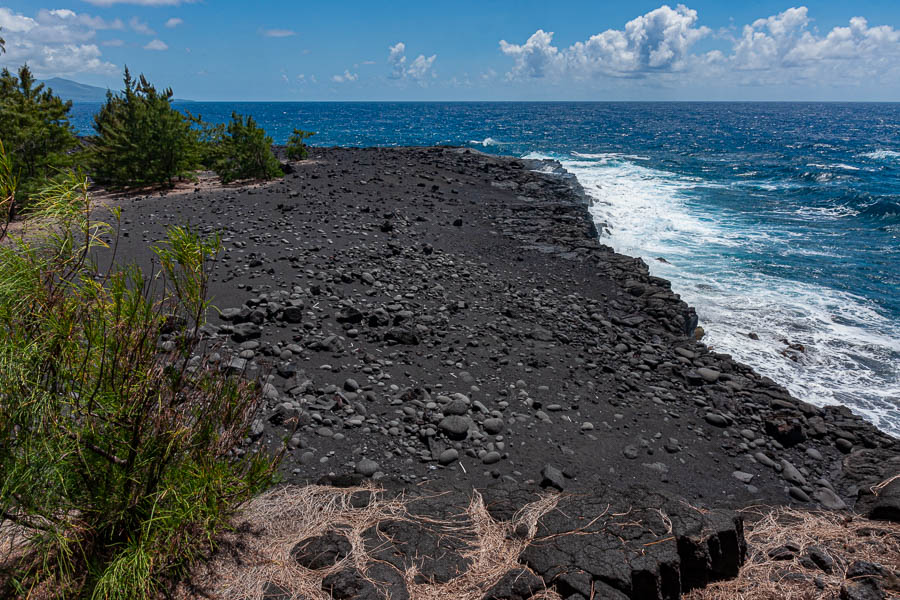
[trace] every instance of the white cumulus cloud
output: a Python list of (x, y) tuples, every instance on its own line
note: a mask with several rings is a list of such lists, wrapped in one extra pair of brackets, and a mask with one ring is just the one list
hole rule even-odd
[(428, 77), (433, 75), (432, 67), (437, 57), (436, 54), (427, 57), (421, 54), (411, 62), (407, 66), (406, 47), (403, 42), (399, 42), (388, 48), (389, 52), (387, 61), (391, 68), (390, 78), (395, 79), (410, 79), (422, 82)]
[(566, 58), (552, 43), (553, 32), (546, 32), (540, 29), (527, 39), (523, 45), (510, 44), (504, 40), (500, 41), (501, 52), (515, 59), (515, 65), (509, 73), (510, 77), (522, 76), (540, 78), (550, 74), (562, 74), (566, 65)]
[(158, 39), (154, 39), (143, 47), (145, 50), (158, 51), (164, 51), (168, 49), (168, 45), (164, 42)]
[(5, 32), (26, 33), (33, 29), (38, 25), (35, 19), (19, 14), (15, 14), (8, 8), (0, 7), (0, 26)]
[(56, 74), (66, 74), (76, 72), (92, 72), (109, 73), (116, 70), (115, 66), (102, 60), (100, 51), (96, 45), (71, 45), (67, 45), (52, 47), (46, 46), (40, 49), (35, 61), (29, 62), (29, 66), (37, 73)]
[(896, 61), (900, 59), (900, 31), (888, 26), (870, 26), (864, 17), (852, 17), (847, 26), (835, 27), (824, 35), (816, 35), (810, 28), (810, 20), (807, 7), (798, 7), (754, 22), (744, 27), (740, 38), (735, 41), (732, 64), (735, 69), (745, 71), (764, 71), (763, 77), (771, 79), (785, 76), (788, 71), (808, 78), (840, 76), (856, 79), (885, 75), (885, 69), (896, 72)]
[(436, 59), (436, 54), (426, 58), (425, 56), (420, 54), (416, 59), (414, 59), (406, 71), (407, 76), (414, 79), (420, 80), (428, 76), (431, 71), (433, 64)]
[(558, 77), (569, 75), (578, 77), (599, 74), (614, 76), (643, 76), (649, 73), (682, 70), (686, 67), (692, 46), (711, 32), (709, 28), (697, 25), (698, 13), (682, 4), (674, 8), (664, 5), (626, 23), (624, 30), (610, 29), (561, 50), (552, 44), (553, 32), (537, 31), (522, 45), (500, 40), (500, 50), (515, 61), (509, 77)]
[(344, 70), (346, 71), (341, 75), (336, 75), (332, 76), (332, 81), (336, 83), (354, 82), (358, 80), (358, 74), (352, 73), (348, 70)]
[(725, 47), (702, 52), (696, 50), (696, 43), (713, 32), (700, 23), (697, 11), (680, 4), (673, 8), (665, 4), (626, 23), (623, 29), (609, 29), (564, 48), (553, 45), (553, 33), (539, 29), (521, 44), (500, 40), (500, 51), (514, 61), (506, 76), (511, 79), (545, 78), (559, 80), (604, 77), (648, 78), (656, 76), (669, 82), (686, 83), (694, 78), (704, 78), (718, 83), (780, 85), (803, 81), (832, 85), (864, 81), (868, 77), (889, 80), (900, 74), (900, 31), (888, 25), (871, 26), (865, 17), (853, 17), (846, 26), (836, 27), (822, 34), (815, 30), (807, 6), (791, 7), (780, 13), (758, 19), (742, 27), (735, 37), (722, 36)]
[(175, 17), (168, 19), (165, 24), (165, 28), (175, 28), (184, 23), (183, 19)]
[(279, 38), (295, 36), (296, 32), (292, 30), (288, 29), (268, 29), (262, 31), (263, 35), (267, 37)]
[(7, 7), (0, 7), (0, 27), (6, 42), (6, 54), (0, 56), (0, 65), (15, 68), (24, 63), (28, 64), (38, 77), (45, 77), (85, 72), (102, 73), (112, 73), (118, 69), (115, 65), (103, 59), (101, 51), (94, 41), (97, 30), (115, 30), (124, 28), (124, 24), (117, 19), (111, 21), (66, 9), (48, 10), (39, 10), (33, 17), (14, 12)]
[(124, 23), (118, 18), (111, 21), (108, 21), (100, 17), (91, 16), (86, 14), (79, 14), (67, 9), (57, 9), (53, 10), (41, 9), (37, 15), (37, 21), (45, 26), (70, 27), (83, 27), (87, 29), (100, 30), (120, 30), (124, 29)]
[(405, 45), (402, 41), (389, 47), (388, 63), (392, 66), (391, 78), (399, 79), (403, 77), (406, 59), (405, 54)]

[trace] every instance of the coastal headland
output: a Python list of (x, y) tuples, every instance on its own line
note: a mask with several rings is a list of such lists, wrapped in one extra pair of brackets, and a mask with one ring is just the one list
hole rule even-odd
[[(519, 559), (528, 570), (491, 598), (527, 598), (547, 584), (565, 598), (675, 598), (684, 590), (735, 574), (746, 552), (739, 508), (760, 504), (843, 510), (892, 501), (871, 495), (870, 488), (900, 473), (900, 442), (840, 406), (817, 407), (793, 398), (784, 388), (695, 339), (696, 313), (640, 260), (613, 252), (598, 235), (577, 182), (552, 163), (491, 156), (459, 148), (311, 148), (309, 160), (292, 163), (283, 181), (208, 187), (201, 184), (126, 198), (118, 258), (150, 266), (149, 243), (163, 238), (165, 226), (186, 223), (203, 233), (221, 232), (225, 249), (212, 264), (211, 296), (216, 307), (203, 331), (221, 367), (263, 381), (267, 402), (245, 444), (288, 445), (281, 469), (284, 483), (356, 486), (371, 482), (389, 492), (427, 498), (421, 505), (450, 514), (478, 489), (493, 518), (508, 520), (544, 492), (562, 492), (554, 510), (519, 533), (546, 542), (529, 546)], [(430, 581), (450, 581), (462, 563), (452, 547), (396, 525), (391, 539), (405, 539), (410, 551), (383, 558), (400, 572), (405, 559), (449, 547), (447, 556), (419, 566)], [(369, 581), (350, 576), (330, 582), (354, 597), (370, 597)], [(593, 541), (561, 534), (582, 527)], [(640, 523), (625, 533), (622, 522)]]

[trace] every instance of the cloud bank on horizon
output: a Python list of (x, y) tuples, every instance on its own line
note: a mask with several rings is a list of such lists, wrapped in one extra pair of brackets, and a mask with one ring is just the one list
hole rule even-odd
[(610, 29), (592, 36), (584, 42), (580, 41), (561, 51), (552, 44), (553, 32), (537, 31), (523, 44), (519, 45), (500, 40), (500, 49), (506, 55), (514, 59), (515, 63), (507, 78), (530, 77), (534, 78), (571, 76), (580, 77), (599, 75), (618, 77), (646, 76), (654, 72), (680, 71), (686, 69), (693, 58), (689, 53), (691, 46), (712, 32), (705, 26), (697, 27), (698, 12), (679, 4), (676, 9), (664, 5), (627, 23), (624, 30)]
[(432, 68), (437, 56), (434, 54), (426, 58), (423, 53), (417, 57), (407, 66), (406, 47), (403, 42), (399, 42), (389, 47), (389, 53), (387, 61), (391, 68), (390, 78), (395, 79), (411, 79), (421, 83), (425, 81), (428, 76), (436, 77), (436, 75), (432, 70)]
[(698, 12), (680, 4), (674, 9), (665, 5), (629, 21), (622, 30), (609, 29), (561, 50), (552, 44), (553, 32), (538, 30), (521, 45), (500, 40), (501, 52), (514, 60), (514, 65), (506, 74), (507, 79), (536, 78), (570, 78), (611, 77), (642, 78), (686, 73), (717, 79), (732, 77), (740, 83), (750, 83), (755, 79), (770, 85), (798, 77), (820, 81), (839, 76), (842, 82), (897, 75), (900, 55), (900, 31), (889, 26), (870, 26), (864, 17), (851, 18), (848, 26), (834, 28), (825, 35), (816, 35), (811, 29), (811, 20), (806, 6), (790, 8), (779, 14), (759, 19), (743, 27), (740, 36), (720, 32), (731, 44), (731, 51), (712, 50), (702, 53), (691, 52), (698, 41), (714, 34), (710, 28), (698, 24)]
[[(617, 85), (648, 86), (679, 90), (705, 82), (711, 86), (756, 87), (789, 86), (802, 82), (810, 86), (840, 88), (884, 82), (900, 88), (900, 29), (887, 25), (873, 25), (863, 16), (854, 16), (845, 23), (820, 32), (807, 6), (791, 7), (740, 26), (732, 24), (715, 29), (703, 23), (700, 12), (684, 4), (662, 5), (623, 23), (567, 45), (554, 43), (555, 32), (540, 28), (525, 39), (485, 40), (481, 58), (467, 55), (468, 64), (442, 57), (440, 74), (435, 69), (438, 54), (416, 42), (416, 52), (407, 57), (407, 42), (394, 40), (379, 49), (360, 50), (359, 58), (321, 68), (316, 78), (307, 64), (305, 76), (283, 65), (274, 77), (291, 85), (335, 90), (368, 89), (478, 89), (557, 90), (561, 93), (574, 86), (602, 91)], [(103, 13), (104, 17), (68, 9), (41, 9), (29, 14), (0, 6), (0, 25), (7, 52), (0, 60), (5, 67), (28, 63), (38, 76), (115, 75), (127, 60), (134, 61), (134, 52), (163, 57), (182, 50), (175, 39), (188, 24), (183, 16), (164, 15), (158, 20), (146, 16), (156, 7), (208, 9), (196, 0), (82, 0)], [(303, 44), (304, 26), (286, 21), (246, 31), (247, 39), (256, 31), (258, 44)], [(299, 58), (311, 50), (294, 48), (281, 53)], [(443, 57), (453, 53), (448, 49), (437, 48)], [(140, 16), (127, 14), (132, 10), (141, 11)]]

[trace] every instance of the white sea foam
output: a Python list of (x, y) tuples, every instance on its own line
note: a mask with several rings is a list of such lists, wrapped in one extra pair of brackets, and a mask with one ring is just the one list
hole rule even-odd
[(890, 150), (886, 150), (885, 149), (861, 154), (860, 156), (871, 159), (876, 160), (895, 160), (900, 159), (900, 151)]
[[(530, 158), (558, 158), (596, 201), (591, 209), (596, 221), (610, 224), (610, 237), (605, 241), (621, 253), (644, 258), (653, 273), (671, 280), (675, 291), (697, 309), (707, 336), (704, 341), (717, 351), (726, 352), (782, 384), (797, 396), (816, 405), (843, 403), (885, 430), (900, 436), (900, 327), (873, 309), (865, 299), (816, 285), (763, 274), (742, 263), (739, 257), (742, 247), (771, 249), (778, 232), (767, 232), (710, 211), (691, 201), (691, 191), (709, 184), (631, 162), (622, 156), (579, 154), (575, 158), (532, 154)], [(803, 345), (807, 351), (791, 358), (783, 339)], [(824, 208), (820, 215), (839, 216), (842, 211)], [(746, 336), (750, 331), (759, 335), (758, 342)]]
[(830, 164), (812, 163), (808, 163), (807, 166), (815, 168), (826, 169), (835, 169), (849, 171), (857, 171), (861, 170), (860, 167), (855, 166), (842, 163)]
[(650, 157), (617, 153), (583, 153), (573, 152), (572, 155), (580, 158), (605, 160), (612, 159), (619, 159), (638, 160), (645, 161), (650, 160)]
[(481, 140), (470, 140), (469, 144), (476, 145), (480, 145), (484, 147), (495, 146), (499, 146), (505, 143), (490, 137), (486, 137), (485, 139)]
[(618, 153), (585, 153), (573, 152), (572, 155), (576, 157), (590, 159), (605, 160), (615, 158), (621, 155)]
[(818, 207), (814, 206), (801, 206), (789, 211), (785, 211), (789, 214), (813, 217), (817, 219), (826, 218), (832, 218), (836, 219), (855, 216), (859, 214), (859, 210), (854, 209), (847, 206)]
[[(849, 406), (883, 429), (900, 436), (900, 408), (897, 403), (900, 393), (900, 374), (897, 367), (900, 356), (900, 330), (871, 308), (864, 299), (818, 286), (741, 271), (697, 274), (691, 272), (690, 265), (659, 265), (655, 270), (659, 275), (672, 279), (674, 287), (691, 304), (697, 306), (707, 337), (705, 341), (718, 351), (724, 351), (784, 385), (795, 395), (814, 404), (842, 403)], [(791, 359), (783, 339), (804, 345), (806, 352)], [(746, 334), (752, 331), (759, 335), (759, 341), (751, 340)]]
[(767, 181), (763, 182), (751, 180), (744, 180), (742, 181), (733, 181), (727, 184), (723, 184), (722, 187), (727, 187), (766, 191), (768, 192), (782, 190), (794, 190), (802, 188), (806, 186), (802, 183), (790, 181), (783, 181), (777, 182)]

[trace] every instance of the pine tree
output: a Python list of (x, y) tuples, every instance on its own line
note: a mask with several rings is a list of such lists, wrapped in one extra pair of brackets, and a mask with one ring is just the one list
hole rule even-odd
[(72, 150), (78, 145), (68, 120), (71, 102), (62, 100), (42, 84), (38, 84), (27, 65), (23, 65), (15, 76), (7, 69), (0, 70), (0, 137), (10, 157), (13, 171), (19, 178), (19, 199), (24, 202), (35, 191), (38, 183), (48, 177), (52, 177), (73, 164)]
[(241, 115), (233, 112), (231, 121), (226, 127), (216, 129), (217, 133), (212, 143), (212, 167), (225, 183), (240, 179), (272, 179), (283, 175), (280, 164), (271, 149), (273, 141), (262, 128), (258, 127), (251, 115), (245, 118)]
[(160, 92), (141, 75), (135, 81), (126, 66), (124, 77), (124, 90), (118, 95), (108, 92), (106, 102), (94, 119), (94, 127), (97, 133), (90, 151), (91, 172), (96, 180), (116, 186), (127, 186), (151, 184), (173, 184), (174, 179), (184, 177), (200, 166), (200, 151), (197, 133), (193, 128), (189, 119), (171, 106), (172, 90), (168, 88)]
[(287, 157), (291, 160), (302, 160), (308, 158), (308, 147), (304, 140), (317, 134), (316, 133), (295, 128), (287, 143), (286, 148)]

